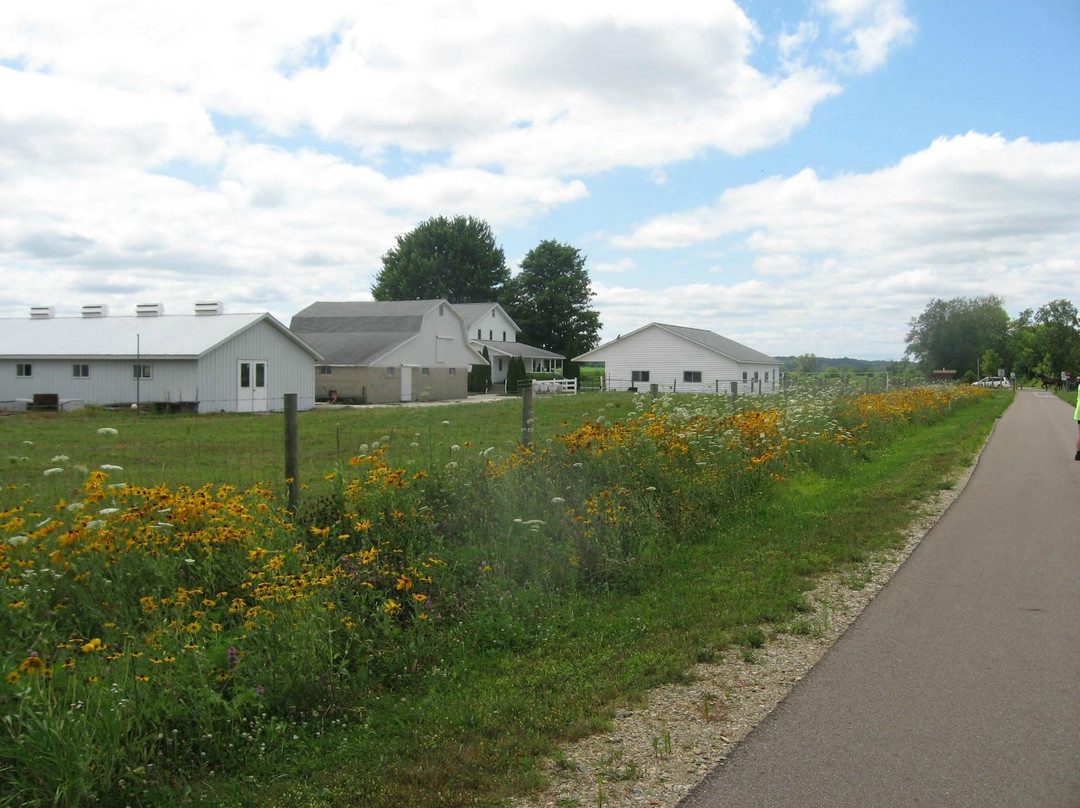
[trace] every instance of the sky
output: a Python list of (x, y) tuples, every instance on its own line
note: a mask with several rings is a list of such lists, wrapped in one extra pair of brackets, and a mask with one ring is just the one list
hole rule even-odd
[(151, 3), (144, 0), (10, 1), (0, 12), (0, 317), (26, 317), (31, 306), (54, 306), (57, 316), (77, 316), (83, 304), (106, 304), (113, 315), (131, 315), (139, 303), (163, 303), (167, 314), (192, 313), (195, 301), (222, 301), (227, 312), (268, 311), (283, 322), (315, 300), (364, 300), (394, 240), (431, 216), (469, 215), (488, 221), (513, 273), (526, 252), (548, 238), (577, 247), (586, 257), (604, 342), (654, 321), (708, 329), (774, 355), (901, 359), (910, 322), (933, 299), (998, 295), (1011, 315), (1064, 297), (1080, 305), (1080, 2), (1069, 0), (713, 0), (709, 2), (386, 0)]

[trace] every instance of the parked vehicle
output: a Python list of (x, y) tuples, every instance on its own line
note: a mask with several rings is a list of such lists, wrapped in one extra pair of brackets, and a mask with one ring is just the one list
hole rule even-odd
[(974, 386), (989, 388), (1007, 388), (1011, 386), (1009, 378), (994, 376), (990, 377), (985, 377), (971, 384)]

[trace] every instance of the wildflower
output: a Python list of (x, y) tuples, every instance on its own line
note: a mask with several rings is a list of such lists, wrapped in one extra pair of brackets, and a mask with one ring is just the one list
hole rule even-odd
[(137, 682), (149, 682), (151, 678), (147, 675), (142, 675), (136, 674), (134, 677)]
[(57, 455), (51, 458), (49, 462), (56, 463), (63, 463), (68, 461), (69, 457), (65, 455)]
[(87, 654), (92, 653), (106, 649), (107, 645), (102, 642), (100, 638), (94, 638), (79, 647), (82, 653)]
[(118, 512), (118, 509), (110, 507), (111, 508), (106, 508), (99, 510), (99, 515), (110, 515)]
[(108, 471), (123, 471), (123, 468), (121, 466), (112, 464), (102, 464), (100, 467), (101, 470)]
[(24, 544), (28, 542), (28, 537), (24, 535), (17, 535), (10, 537), (7, 541), (7, 543), (12, 546), (16, 546)]
[(552, 504), (561, 504), (565, 503), (565, 498), (557, 496), (551, 499)]
[(16, 671), (12, 671), (7, 675), (6, 680), (9, 684), (16, 684), (21, 678), (20, 674)]
[(456, 452), (460, 451), (461, 447), (461, 446), (457, 444), (454, 444), (450, 446), (450, 451), (452, 452)]
[(393, 599), (387, 599), (384, 605), (384, 611), (388, 614), (395, 614), (401, 611), (401, 605)]
[(97, 430), (97, 434), (107, 436), (113, 435), (117, 435), (118, 431), (114, 428), (108, 427), (102, 427)]
[(70, 512), (76, 512), (81, 510), (85, 507), (83, 503), (79, 502), (75, 502), (67, 505), (66, 509)]
[(66, 469), (59, 467), (53, 467), (45, 470), (44, 469), (43, 476), (51, 476), (62, 472)]
[(8, 608), (13, 609), (20, 609), (25, 607), (26, 601), (18, 601), (12, 602), (8, 604)]

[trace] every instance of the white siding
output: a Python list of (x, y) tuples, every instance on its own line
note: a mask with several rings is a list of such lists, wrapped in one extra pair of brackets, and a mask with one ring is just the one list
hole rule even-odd
[(284, 393), (297, 393), (299, 410), (309, 409), (314, 406), (315, 388), (315, 360), (294, 342), (266, 321), (260, 321), (233, 336), (201, 358), (198, 364), (198, 381), (200, 396), (200, 412), (236, 411), (239, 382), (239, 360), (267, 361), (267, 400), (269, 411), (282, 411)]
[(517, 342), (517, 335), (513, 324), (500, 307), (494, 307), (490, 313), (478, 319), (472, 326), (470, 338), (491, 341)]
[[(151, 364), (153, 378), (136, 380), (133, 370), (135, 359), (72, 358), (64, 359), (27, 359), (32, 366), (32, 376), (28, 378), (16, 378), (16, 361), (0, 361), (0, 399), (31, 399), (35, 393), (56, 394), (62, 399), (81, 400), (88, 404), (107, 405), (139, 401), (165, 401), (176, 402), (197, 400), (197, 373), (195, 360), (173, 360), (142, 358), (140, 364)], [(73, 364), (89, 365), (89, 378), (74, 378)]]
[[(590, 359), (605, 362), (605, 374), (612, 389), (627, 389), (632, 386), (647, 389), (650, 384), (658, 384), (661, 390), (676, 390), (682, 392), (709, 392), (730, 390), (730, 382), (735, 381), (743, 388), (742, 373), (747, 372), (747, 387), (757, 371), (761, 380), (767, 371), (771, 382), (776, 381), (779, 365), (743, 364), (678, 336), (660, 327), (649, 327), (594, 351)], [(633, 371), (646, 371), (650, 375), (647, 382), (633, 383)], [(701, 373), (701, 381), (697, 383), (683, 381), (686, 371)]]
[(377, 364), (382, 367), (390, 366), (413, 365), (424, 367), (446, 367), (467, 368), (475, 359), (465, 339), (464, 325), (459, 315), (454, 312), (449, 304), (443, 304), (441, 316), (439, 307), (434, 308), (425, 315), (419, 333), (403, 345), (385, 355)]

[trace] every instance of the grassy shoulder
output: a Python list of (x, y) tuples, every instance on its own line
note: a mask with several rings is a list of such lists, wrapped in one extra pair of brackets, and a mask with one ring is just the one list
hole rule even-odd
[(263, 751), (241, 778), (208, 774), (190, 795), (194, 803), (276, 806), (446, 806), (491, 805), (540, 785), (539, 761), (557, 752), (560, 743), (604, 728), (618, 705), (641, 700), (652, 686), (685, 678), (689, 665), (762, 642), (761, 624), (789, 619), (802, 609), (802, 595), (816, 575), (859, 563), (876, 550), (897, 544), (920, 499), (940, 488), (952, 485), (980, 448), (1012, 396), (996, 395), (981, 399), (933, 424), (908, 426), (896, 440), (829, 475), (803, 472), (763, 496), (750, 497), (728, 512), (697, 515), (708, 526), (700, 540), (671, 546), (663, 564), (634, 591), (550, 596), (525, 588), (506, 592), (483, 614), (440, 636), (423, 652), (434, 661), (428, 672), (396, 688), (373, 687), (369, 698), (340, 721), (312, 715), (280, 728), (295, 738)]

